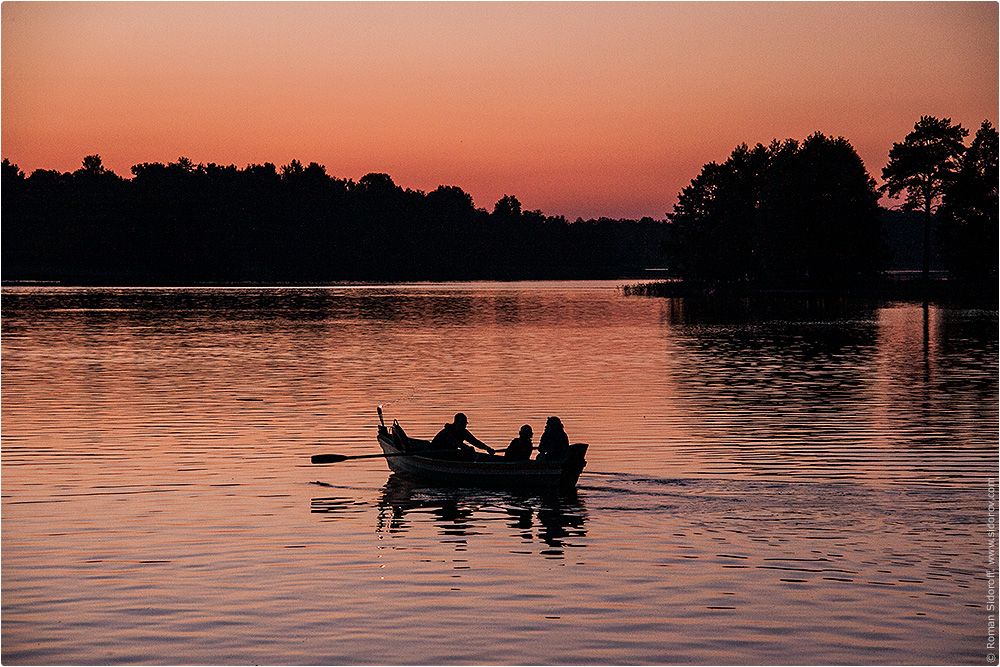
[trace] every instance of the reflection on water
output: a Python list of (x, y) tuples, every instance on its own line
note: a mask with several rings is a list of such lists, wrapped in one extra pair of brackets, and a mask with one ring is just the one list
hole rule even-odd
[(996, 430), (976, 427), (996, 417), (996, 313), (903, 306), (873, 308), (866, 304), (773, 302), (761, 312), (748, 305), (744, 310), (705, 313), (687, 303), (670, 303), (668, 319), (674, 323), (670, 373), (677, 383), (676, 398), (684, 403), (686, 412), (698, 422), (697, 430), (713, 442), (698, 445), (703, 463), (722, 474), (738, 473), (817, 479), (867, 480), (952, 485), (966, 478), (983, 482), (996, 471), (992, 464), (982, 465), (996, 450)]
[[(566, 549), (585, 546), (587, 514), (583, 500), (576, 490), (544, 493), (430, 486), (392, 473), (382, 488), (376, 507), (375, 533), (400, 536), (432, 526), (443, 543), (458, 551), (467, 550), (468, 538), (486, 533), (507, 535), (511, 553), (532, 553), (525, 550), (537, 545), (537, 553), (547, 558), (563, 558)], [(313, 497), (310, 504), (311, 513), (329, 515), (329, 521), (340, 521), (344, 516), (369, 512), (368, 504), (349, 497), (339, 496)], [(320, 482), (313, 482), (318, 485), (331, 486)]]
[[(414, 522), (429, 520), (437, 527), (443, 537), (453, 538), (475, 535), (483, 523), (502, 522), (510, 531), (511, 539), (523, 548), (537, 540), (547, 547), (539, 553), (548, 557), (563, 557), (565, 548), (583, 545), (573, 539), (586, 536), (585, 526), (587, 515), (583, 502), (576, 491), (531, 494), (508, 491), (432, 487), (392, 474), (383, 489), (379, 504), (377, 531), (393, 534), (405, 534)], [(313, 500), (314, 512), (317, 501)]]
[[(721, 303), (623, 297), (610, 283), (487, 283), (287, 289), (115, 289), (5, 288), (2, 293), (3, 657), (4, 664), (611, 664), (876, 663), (981, 664), (990, 545), (981, 528), (998, 469), (997, 311), (823, 301)], [(502, 449), (526, 422), (539, 434), (547, 416), (560, 415), (572, 441), (591, 442), (587, 465), (576, 494), (555, 496), (428, 487), (394, 476), (376, 458), (311, 467), (310, 454), (372, 454), (379, 403), (415, 437), (429, 438), (460, 409), (481, 441)]]
[(772, 322), (810, 322), (844, 320), (871, 320), (880, 306), (870, 301), (838, 296), (776, 292), (742, 297), (737, 297), (720, 294), (664, 299), (664, 319), (673, 325), (709, 325), (761, 323)]

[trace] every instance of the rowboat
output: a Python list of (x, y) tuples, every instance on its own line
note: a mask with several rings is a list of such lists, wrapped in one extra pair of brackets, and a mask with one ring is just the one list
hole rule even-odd
[(390, 470), (398, 475), (442, 485), (499, 488), (568, 489), (574, 488), (586, 464), (585, 457), (588, 447), (585, 443), (572, 444), (566, 457), (561, 460), (533, 460), (517, 462), (506, 461), (502, 456), (477, 455), (474, 460), (463, 460), (457, 457), (443, 458), (453, 452), (441, 453), (427, 451), (430, 447), (430, 441), (407, 437), (395, 420), (391, 430), (383, 424), (379, 425), (378, 440)]

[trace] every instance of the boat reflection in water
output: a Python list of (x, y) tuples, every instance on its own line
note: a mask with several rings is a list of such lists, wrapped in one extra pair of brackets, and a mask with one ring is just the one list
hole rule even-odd
[(548, 557), (562, 557), (565, 549), (585, 546), (587, 514), (584, 503), (575, 490), (538, 492), (439, 487), (424, 484), (392, 473), (385, 484), (378, 505), (377, 532), (397, 535), (418, 531), (431, 522), (442, 539), (461, 548), (474, 536), (493, 537), (504, 534), (524, 545), (537, 541), (546, 547), (538, 553)]

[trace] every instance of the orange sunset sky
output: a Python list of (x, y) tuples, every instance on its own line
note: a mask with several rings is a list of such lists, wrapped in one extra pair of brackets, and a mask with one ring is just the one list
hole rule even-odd
[(40, 168), (74, 171), (86, 154), (101, 154), (106, 167), (127, 178), (136, 162), (190, 160), (223, 164), (318, 162), (334, 177), (357, 179), (369, 172), (386, 172), (402, 187), (429, 191), (442, 184), (460, 186), (488, 210), (503, 194), (515, 194), (526, 208), (569, 217), (664, 217), (680, 191), (708, 161), (723, 161), (737, 144), (804, 137), (816, 130), (850, 140), (878, 181), (893, 141), (901, 141), (921, 114), (949, 117), (975, 132), (984, 119), (998, 124), (998, 6), (996, 2), (782, 3), (485, 3), (4, 2), (2, 6), (2, 154), (27, 172)]

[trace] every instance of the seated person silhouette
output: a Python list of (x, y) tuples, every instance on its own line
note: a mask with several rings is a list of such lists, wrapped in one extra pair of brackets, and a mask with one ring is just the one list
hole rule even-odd
[(554, 416), (547, 419), (544, 431), (540, 439), (538, 449), (539, 453), (535, 460), (541, 460), (558, 461), (566, 458), (569, 451), (569, 440), (560, 419)]
[(462, 413), (457, 413), (453, 422), (444, 426), (432, 440), (430, 449), (444, 451), (436, 452), (435, 456), (446, 458), (454, 458), (472, 460), (477, 458), (477, 454), (472, 447), (465, 444), (467, 442), (474, 446), (484, 450), (491, 455), (495, 453), (494, 450), (477, 439), (467, 430), (468, 418)]
[(533, 447), (531, 440), (533, 433), (530, 425), (525, 424), (520, 429), (518, 437), (514, 438), (504, 452), (504, 461), (511, 462), (526, 461), (530, 459), (531, 454)]

